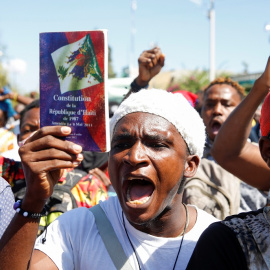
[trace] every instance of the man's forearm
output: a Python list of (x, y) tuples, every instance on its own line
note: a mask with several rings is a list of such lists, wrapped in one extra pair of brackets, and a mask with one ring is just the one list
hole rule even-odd
[(263, 88), (259, 83), (255, 83), (254, 87), (249, 94), (237, 107), (231, 114), (222, 126), (216, 138), (211, 152), (218, 163), (224, 168), (245, 182), (261, 190), (268, 190), (270, 187), (270, 170), (260, 155), (259, 147), (251, 144), (247, 140), (251, 127), (251, 121), (257, 108), (267, 94), (268, 90)]
[(218, 162), (225, 158), (230, 158), (230, 156), (239, 155), (244, 148), (246, 144), (248, 137), (250, 133), (252, 119), (256, 110), (267, 94), (267, 92), (259, 91), (260, 85), (255, 83), (251, 91), (247, 96), (235, 109), (224, 123), (221, 128), (216, 138), (212, 149), (212, 153), (215, 158)]
[(28, 268), (33, 250), (34, 244), (36, 239), (39, 223), (39, 219), (26, 218), (16, 213), (13, 219), (4, 234), (0, 240), (0, 265), (2, 270), (18, 269), (22, 269), (24, 270)]

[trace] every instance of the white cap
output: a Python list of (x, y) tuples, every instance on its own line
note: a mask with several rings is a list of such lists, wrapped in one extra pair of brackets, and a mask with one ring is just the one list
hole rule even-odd
[(111, 119), (110, 123), (111, 139), (114, 132), (115, 127), (118, 121), (126, 115), (135, 112), (144, 112), (153, 114), (162, 117), (174, 125), (179, 132), (186, 143), (190, 152), (190, 154), (202, 157), (206, 137), (205, 132), (205, 126), (199, 114), (180, 93), (173, 94), (161, 89), (151, 89), (149, 90), (143, 89), (136, 93), (133, 93), (125, 100), (121, 103)]

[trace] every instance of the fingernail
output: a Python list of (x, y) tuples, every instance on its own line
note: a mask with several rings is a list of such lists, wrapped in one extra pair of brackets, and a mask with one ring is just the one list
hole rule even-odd
[(74, 144), (73, 147), (74, 150), (77, 151), (81, 151), (82, 149), (80, 145)]
[(81, 162), (77, 161), (75, 161), (74, 160), (73, 165), (76, 166), (80, 165)]
[(78, 154), (77, 157), (78, 160), (83, 160), (83, 155), (82, 154)]
[(64, 133), (69, 134), (71, 130), (71, 128), (66, 126), (61, 128), (62, 133)]

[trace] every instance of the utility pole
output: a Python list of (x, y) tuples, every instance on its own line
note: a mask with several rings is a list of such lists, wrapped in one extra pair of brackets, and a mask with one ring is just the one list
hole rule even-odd
[(211, 2), (210, 1), (209, 17), (208, 15), (210, 22), (210, 65), (209, 78), (210, 82), (214, 80), (215, 78), (215, 15), (214, 4), (214, 0), (210, 0)]
[[(266, 24), (265, 27), (265, 31), (269, 32), (270, 30), (270, 24)], [(270, 35), (269, 37), (269, 44), (270, 42)]]
[(135, 12), (137, 9), (137, 5), (136, 0), (131, 0), (131, 43), (130, 52), (129, 69), (129, 76), (133, 78), (134, 77), (137, 75), (135, 71), (135, 63), (134, 65), (135, 59), (135, 36), (136, 32), (135, 19)]

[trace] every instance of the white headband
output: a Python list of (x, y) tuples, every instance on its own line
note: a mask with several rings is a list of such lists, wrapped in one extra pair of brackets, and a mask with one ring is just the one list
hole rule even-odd
[(173, 94), (161, 89), (153, 89), (147, 90), (143, 89), (136, 93), (131, 94), (126, 100), (124, 100), (115, 112), (110, 122), (111, 139), (115, 128), (118, 121), (126, 115), (135, 112), (145, 112), (157, 115), (162, 117), (174, 125), (179, 132), (189, 148), (190, 154), (202, 157), (205, 140), (205, 127), (201, 118), (197, 112), (181, 94)]

